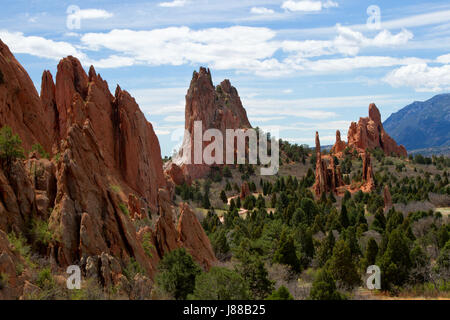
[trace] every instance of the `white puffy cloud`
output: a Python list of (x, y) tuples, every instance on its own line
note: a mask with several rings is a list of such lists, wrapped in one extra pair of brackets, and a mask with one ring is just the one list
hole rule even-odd
[(283, 2), (281, 8), (284, 9), (291, 11), (302, 11), (306, 12), (317, 11), (321, 11), (322, 9), (322, 2), (320, 1), (316, 1), (304, 0), (300, 1), (288, 0)]
[[(367, 38), (362, 33), (338, 25), (336, 29), (337, 35), (333, 40), (276, 41), (276, 31), (267, 28), (257, 27), (236, 26), (225, 28), (212, 28), (193, 30), (187, 27), (174, 27), (144, 31), (137, 31), (124, 29), (111, 31), (107, 33), (89, 33), (82, 36), (81, 41), (86, 48), (90, 50), (108, 49), (119, 53), (96, 63), (92, 62), (99, 67), (117, 67), (135, 64), (161, 65), (203, 64), (219, 70), (236, 70), (240, 72), (252, 73), (262, 76), (279, 76), (288, 75), (300, 70), (312, 72), (337, 71), (350, 70), (356, 68), (382, 67), (407, 64), (404, 60), (399, 58), (365, 56), (352, 58), (341, 58), (313, 60), (307, 58), (338, 54), (345, 55), (356, 55), (363, 47), (383, 47), (404, 44), (412, 38), (412, 34), (404, 29), (395, 35), (384, 29), (373, 38)], [(276, 57), (275, 53), (281, 49), (286, 55), (285, 57)]]
[(330, 0), (327, 1), (322, 3), (323, 7), (326, 8), (338, 7), (339, 5), (338, 3)]
[(159, 6), (162, 7), (183, 7), (187, 2), (187, 0), (174, 0), (170, 2), (163, 2), (159, 3)]
[[(3, 30), (2, 37), (14, 52), (30, 54), (45, 58), (58, 59), (68, 55), (77, 56), (85, 66), (92, 64), (99, 68), (113, 68), (137, 65), (159, 66), (164, 65), (206, 65), (217, 70), (235, 70), (239, 73), (252, 73), (260, 76), (269, 77), (290, 75), (296, 72), (313, 73), (331, 73), (363, 68), (389, 67), (411, 64), (424, 63), (428, 61), (412, 58), (395, 58), (387, 56), (356, 56), (362, 48), (373, 47), (390, 47), (407, 43), (414, 36), (409, 31), (403, 30), (395, 35), (384, 29), (372, 38), (366, 37), (362, 33), (343, 26), (337, 25), (335, 29), (337, 34), (333, 40), (306, 40), (302, 41), (290, 40), (281, 41), (276, 39), (277, 32), (269, 28), (257, 27), (236, 26), (225, 28), (210, 28), (195, 30), (185, 27), (171, 27), (159, 29), (137, 31), (125, 29), (116, 29), (103, 33), (88, 33), (80, 36), (81, 46), (75, 46), (67, 42), (49, 40), (42, 37), (25, 36), (21, 33), (13, 33)], [(100, 53), (96, 59), (88, 58), (89, 51), (96, 51)], [(443, 56), (437, 59), (445, 62), (448, 57)], [(322, 57), (331, 55), (336, 56), (328, 59)]]
[(271, 14), (275, 13), (274, 10), (263, 7), (252, 7), (250, 11), (253, 14)]
[(426, 61), (418, 58), (397, 58), (385, 56), (357, 56), (355, 57), (329, 59), (323, 59), (311, 61), (307, 60), (302, 63), (298, 63), (293, 66), (298, 70), (302, 70), (321, 73), (326, 73), (355, 70), (354, 69), (368, 68), (389, 67), (401, 65), (407, 65), (413, 63), (418, 63)]
[(123, 67), (132, 66), (136, 63), (135, 62), (134, 58), (130, 57), (114, 55), (112, 55), (106, 58), (97, 60), (93, 60), (88, 58), (84, 59), (81, 60), (82, 63), (86, 65), (95, 65), (95, 67), (99, 69), (104, 68), (112, 68)]
[(415, 64), (406, 65), (391, 71), (385, 76), (384, 81), (394, 87), (399, 87), (406, 86), (414, 88), (417, 92), (438, 92), (446, 90), (450, 90), (450, 64), (434, 67), (430, 66), (425, 63), (419, 63)]
[(325, 2), (321, 1), (303, 0), (299, 1), (289, 0), (282, 2), (281, 8), (289, 11), (298, 12), (296, 11), (304, 12), (308, 12), (321, 11), (323, 7), (324, 8), (338, 7), (338, 3), (333, 1), (329, 0)]
[(107, 33), (87, 33), (81, 39), (82, 43), (90, 50), (108, 49), (118, 52), (125, 56), (133, 59), (136, 64), (160, 65), (207, 64), (216, 69), (241, 69), (245, 70), (258, 67), (257, 64), (270, 64), (274, 62), (263, 60), (271, 58), (278, 48), (277, 42), (270, 41), (277, 33), (267, 28), (258, 28), (236, 26), (228, 28), (213, 28), (197, 30), (192, 30), (187, 27), (174, 27), (144, 31), (122, 30), (113, 30)]
[(366, 37), (360, 32), (352, 30), (351, 28), (342, 26), (338, 24), (336, 27), (337, 35), (333, 40), (315, 40), (293, 41), (283, 41), (282, 46), (283, 50), (287, 52), (296, 52), (298, 56), (303, 58), (320, 56), (325, 55), (339, 54), (350, 55), (357, 55), (362, 48), (371, 47), (386, 47), (403, 45), (413, 38), (413, 34), (409, 31), (405, 29), (396, 34), (392, 34), (387, 30), (382, 30), (373, 38)]
[(24, 53), (44, 58), (58, 60), (66, 56), (71, 55), (75, 56), (81, 59), (85, 59), (86, 58), (85, 54), (80, 51), (71, 44), (67, 42), (50, 40), (42, 37), (34, 36), (26, 36), (21, 32), (11, 32), (4, 30), (0, 30), (0, 39), (8, 45), (12, 52), (17, 53)]
[(450, 54), (444, 54), (446, 55), (442, 55), (436, 58), (436, 62), (444, 64), (450, 64)]

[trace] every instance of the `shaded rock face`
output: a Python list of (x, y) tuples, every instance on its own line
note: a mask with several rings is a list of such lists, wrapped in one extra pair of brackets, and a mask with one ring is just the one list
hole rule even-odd
[(320, 146), (320, 141), (318, 132), (316, 132), (315, 144), (316, 144), (315, 150), (316, 152), (316, 161), (315, 182), (313, 186), (314, 193), (317, 197), (321, 197), (324, 194), (331, 192), (335, 193), (337, 188), (344, 185), (344, 184), (340, 168), (340, 166), (336, 166), (331, 156), (328, 160), (328, 165), (326, 160), (322, 158)]
[[(46, 249), (53, 270), (64, 272), (67, 265), (82, 263), (84, 275), (93, 274), (105, 285), (125, 282), (121, 271), (134, 259), (142, 268), (148, 277), (134, 280), (140, 285), (136, 292), (130, 290), (130, 295), (134, 297), (145, 295), (148, 282), (155, 275), (158, 262), (169, 250), (184, 246), (195, 253), (194, 258), (207, 268), (215, 259), (209, 241), (195, 215), (186, 214), (185, 223), (176, 223), (169, 190), (163, 171), (159, 142), (150, 123), (146, 119), (133, 98), (118, 86), (113, 96), (109, 91), (107, 83), (95, 71), (92, 66), (87, 75), (79, 62), (75, 57), (67, 57), (59, 62), (55, 85), (50, 72), (45, 71), (42, 77), (41, 98), (37, 94), (29, 77), (4, 44), (0, 42), (0, 68), (5, 83), (0, 84), (0, 126), (8, 125), (20, 135), (27, 150), (35, 143), (39, 143), (53, 156), (52, 160), (42, 159), (35, 153), (27, 160), (15, 162), (7, 173), (0, 167), (0, 250), (6, 252), (7, 240), (1, 233), (28, 234), (30, 222), (36, 219), (47, 221), (53, 238)], [(18, 298), (26, 288), (32, 291), (32, 284), (24, 285), (10, 294)], [(155, 220), (153, 229), (144, 223), (150, 217)], [(20, 257), (10, 257), (16, 266)], [(0, 271), (2, 266), (0, 252)]]
[(348, 131), (348, 145), (351, 149), (355, 149), (360, 153), (364, 152), (367, 149), (372, 149), (379, 148), (383, 150), (386, 155), (393, 155), (407, 157), (407, 152), (404, 146), (400, 145), (400, 146), (387, 134), (383, 127), (381, 120), (381, 116), (379, 111), (375, 104), (369, 104), (369, 117), (361, 118), (359, 119), (358, 123), (352, 122)]
[(345, 142), (341, 140), (341, 135), (339, 130), (337, 130), (336, 133), (336, 141), (331, 150), (331, 153), (336, 154), (342, 153), (346, 147), (346, 143)]
[[(226, 129), (244, 129), (251, 128), (246, 112), (243, 106), (236, 88), (232, 86), (229, 80), (222, 81), (220, 85), (214, 87), (209, 69), (201, 67), (199, 72), (194, 72), (186, 97), (185, 118), (185, 130), (190, 133), (184, 137), (182, 148), (179, 152), (166, 167), (166, 172), (174, 171), (171, 167), (173, 163), (182, 168), (183, 174), (191, 179), (201, 178), (208, 174), (210, 170), (210, 166), (204, 163), (200, 164), (194, 164), (194, 124), (197, 120), (202, 122), (202, 132), (208, 129), (218, 129), (225, 139)], [(212, 142), (203, 142), (202, 150)], [(223, 159), (223, 163), (225, 163), (225, 144), (224, 142)], [(174, 183), (182, 180), (175, 178)], [(190, 149), (190, 154), (183, 154), (183, 152), (189, 152)]]
[(177, 226), (178, 238), (179, 241), (188, 251), (200, 264), (204, 269), (208, 269), (218, 262), (215, 256), (210, 242), (200, 223), (195, 215), (188, 205), (184, 204), (181, 204), (181, 211)]

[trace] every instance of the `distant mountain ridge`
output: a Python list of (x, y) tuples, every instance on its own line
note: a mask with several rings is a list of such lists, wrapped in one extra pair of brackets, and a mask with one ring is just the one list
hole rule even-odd
[(383, 124), (385, 129), (399, 144), (403, 144), (409, 152), (414, 150), (432, 148), (438, 149), (450, 146), (450, 93), (433, 96), (431, 99), (421, 102), (417, 101), (403, 108), (397, 112), (392, 114)]

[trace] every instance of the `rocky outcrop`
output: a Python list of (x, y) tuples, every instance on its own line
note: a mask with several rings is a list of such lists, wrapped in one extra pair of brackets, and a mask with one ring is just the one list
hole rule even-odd
[(243, 200), (248, 196), (251, 194), (250, 191), (249, 185), (247, 181), (244, 181), (241, 186), (240, 195), (240, 199)]
[(359, 153), (363, 153), (367, 149), (372, 149), (379, 148), (383, 150), (386, 155), (395, 154), (393, 155), (407, 157), (407, 152), (403, 145), (398, 146), (396, 142), (387, 134), (382, 125), (380, 112), (374, 103), (369, 105), (369, 117), (361, 118), (359, 119), (358, 123), (352, 122), (348, 131), (348, 147), (351, 149), (356, 149)]
[(165, 173), (172, 182), (176, 185), (181, 185), (185, 183), (190, 184), (191, 184), (191, 180), (189, 176), (185, 176), (181, 167), (174, 163), (170, 163), (170, 165), (166, 167)]
[(315, 143), (316, 160), (315, 181), (313, 188), (315, 195), (320, 198), (324, 194), (331, 192), (335, 193), (338, 187), (343, 186), (344, 184), (341, 172), (340, 167), (335, 165), (333, 158), (329, 157), (326, 159), (322, 158), (321, 152), (320, 141), (318, 132), (316, 132)]
[(363, 155), (362, 179), (364, 182), (360, 189), (365, 192), (370, 192), (375, 189), (375, 185), (374, 178), (373, 170), (370, 153), (368, 152), (364, 152)]
[[(214, 87), (209, 69), (201, 67), (199, 72), (194, 72), (186, 97), (185, 120), (185, 129), (188, 134), (185, 134), (182, 146), (178, 154), (173, 157), (173, 160), (166, 165), (165, 170), (170, 175), (175, 177), (174, 182), (176, 183), (184, 180), (179, 177), (177, 167), (173, 168), (173, 163), (182, 169), (184, 176), (193, 179), (204, 177), (210, 172), (210, 165), (203, 162), (198, 164), (194, 164), (194, 123), (201, 120), (202, 126), (202, 132), (208, 129), (216, 129), (220, 131), (225, 138), (226, 129), (244, 129), (251, 128), (246, 112), (243, 106), (236, 88), (232, 86), (229, 80), (222, 81), (221, 84)], [(209, 145), (211, 141), (202, 142), (202, 154), (205, 147)], [(223, 164), (225, 162), (226, 147), (224, 143), (223, 157)]]
[(336, 141), (331, 150), (331, 153), (337, 155), (343, 152), (346, 147), (346, 143), (345, 142), (341, 140), (341, 135), (339, 130), (337, 130), (336, 133)]
[(217, 262), (215, 255), (210, 242), (200, 223), (193, 212), (187, 204), (181, 204), (180, 207), (181, 211), (177, 226), (178, 239), (182, 246), (186, 248), (196, 261), (198, 261), (203, 268), (207, 270)]
[(20, 135), (24, 149), (29, 151), (34, 143), (40, 143), (47, 152), (51, 152), (52, 139), (51, 124), (51, 116), (46, 111), (42, 104), (38, 94), (32, 81), (25, 70), (16, 59), (7, 46), (0, 40), (0, 71), (2, 76), (2, 80), (0, 84), (0, 127), (7, 125), (12, 128), (13, 132)]
[[(170, 250), (183, 246), (195, 253), (194, 258), (207, 268), (215, 259), (208, 239), (194, 215), (185, 214), (184, 223), (179, 222), (177, 228), (170, 191), (163, 172), (159, 143), (152, 126), (147, 120), (130, 94), (117, 86), (114, 96), (110, 93), (108, 85), (92, 67), (87, 75), (77, 58), (67, 57), (59, 62), (55, 85), (50, 72), (45, 71), (42, 77), (41, 96), (39, 97), (29, 77), (4, 44), (0, 42), (0, 70), (3, 76), (0, 86), (0, 126), (7, 125), (20, 135), (26, 149), (39, 142), (51, 156), (51, 160), (41, 158), (35, 152), (25, 161), (16, 161), (7, 173), (0, 167), (0, 229), (7, 233), (28, 234), (30, 226), (37, 219), (47, 222), (52, 238), (46, 249), (39, 252), (49, 259), (53, 270), (65, 271), (65, 266), (81, 263), (85, 274), (99, 279), (100, 283), (106, 286), (123, 282), (122, 270), (135, 260), (147, 275), (133, 280), (135, 284), (140, 283), (135, 291), (130, 289), (130, 297), (147, 295), (148, 283), (155, 274), (158, 261)], [(19, 289), (14, 296), (22, 294)], [(156, 220), (149, 224), (149, 219)]]

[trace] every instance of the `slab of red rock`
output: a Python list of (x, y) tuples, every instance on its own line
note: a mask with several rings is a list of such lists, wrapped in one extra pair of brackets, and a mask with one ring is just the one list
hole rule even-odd
[(372, 149), (379, 148), (383, 150), (386, 155), (395, 154), (393, 155), (407, 157), (407, 151), (403, 145), (399, 145), (387, 134), (382, 125), (380, 112), (374, 103), (369, 104), (369, 117), (361, 118), (359, 119), (358, 123), (354, 122), (351, 123), (347, 136), (348, 140), (348, 147), (351, 149), (356, 149), (359, 153), (363, 153), (367, 149)]
[(346, 143), (345, 142), (341, 140), (341, 135), (339, 130), (337, 130), (336, 133), (336, 141), (331, 150), (331, 153), (337, 155), (343, 152), (346, 147)]
[(47, 152), (51, 152), (52, 141), (51, 122), (51, 114), (46, 112), (33, 83), (26, 71), (16, 59), (7, 46), (0, 39), (0, 70), (3, 80), (0, 84), (0, 127), (7, 125), (12, 128), (13, 132), (19, 135), (22, 141), (25, 150), (31, 150), (32, 145), (39, 142)]
[[(229, 80), (222, 81), (220, 85), (214, 87), (209, 69), (201, 67), (199, 71), (193, 73), (193, 77), (186, 95), (185, 120), (185, 129), (189, 134), (184, 137), (183, 144), (179, 152), (173, 158), (172, 162), (181, 168), (185, 179), (191, 180), (204, 177), (210, 172), (210, 166), (204, 162), (200, 164), (194, 164), (194, 124), (197, 120), (202, 122), (202, 128), (203, 132), (208, 129), (218, 129), (225, 138), (226, 129), (246, 129), (251, 127), (246, 111), (243, 106), (236, 88), (232, 86)], [(166, 168), (166, 172), (173, 178), (175, 183), (183, 181), (177, 168), (173, 168), (169, 162)], [(224, 155), (223, 163), (225, 163), (226, 146), (224, 145), (223, 155)], [(207, 145), (211, 142), (203, 142), (202, 152)]]
[(178, 239), (193, 257), (204, 269), (209, 270), (210, 267), (217, 263), (217, 260), (215, 256), (210, 242), (200, 223), (194, 213), (187, 204), (180, 204), (180, 215), (177, 226)]
[(336, 166), (332, 157), (327, 157), (327, 160), (323, 158), (321, 152), (320, 141), (318, 132), (316, 132), (315, 141), (316, 160), (315, 181), (313, 188), (315, 195), (319, 198), (324, 194), (330, 192), (337, 193), (337, 188), (343, 186), (344, 184), (340, 168), (340, 166)]

